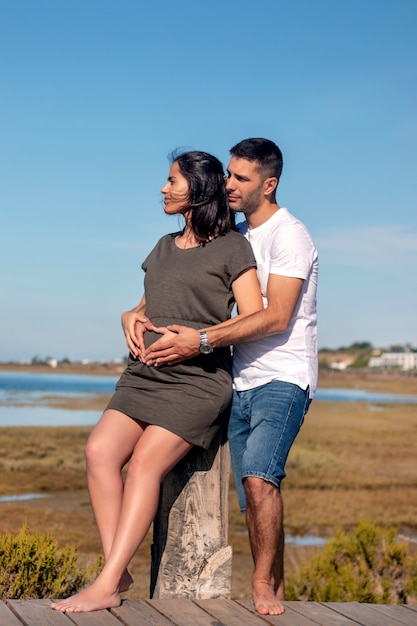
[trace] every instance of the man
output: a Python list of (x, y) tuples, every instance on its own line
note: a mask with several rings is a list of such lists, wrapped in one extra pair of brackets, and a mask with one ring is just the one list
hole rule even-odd
[(284, 575), (283, 558), (284, 550), (283, 505), (279, 486), (285, 475), (286, 459), (313, 397), (317, 381), (317, 336), (316, 297), (318, 264), (317, 251), (305, 226), (276, 202), (276, 190), (282, 170), (282, 153), (272, 141), (257, 138), (243, 140), (232, 148), (226, 185), (231, 208), (245, 214), (246, 220), (238, 227), (252, 245), (257, 262), (257, 270), (265, 309), (237, 321), (231, 321), (199, 331), (175, 325), (169, 327), (170, 333), (153, 344), (147, 351), (145, 359), (148, 364), (159, 365), (173, 363), (222, 346), (233, 345), (233, 369), (235, 388), (229, 427), (229, 438), (233, 471), (241, 509), (245, 512), (254, 564), (252, 587), (254, 605), (259, 614), (279, 615), (284, 611)]

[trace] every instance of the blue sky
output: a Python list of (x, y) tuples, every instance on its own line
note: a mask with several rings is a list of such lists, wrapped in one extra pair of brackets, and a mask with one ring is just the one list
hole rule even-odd
[(408, 342), (417, 345), (417, 3), (413, 0), (260, 0), (256, 2), (218, 0), (202, 3), (190, 0), (144, 2), (129, 0), (37, 0), (3, 0), (0, 9), (0, 216), (0, 361), (39, 358), (110, 359), (126, 355), (119, 314), (139, 303), (143, 282), (141, 262), (162, 234), (178, 229), (177, 218), (164, 215), (159, 191), (168, 173), (167, 155), (175, 148), (201, 149), (214, 153), (227, 165), (229, 148), (244, 137), (265, 136), (277, 142), (284, 154), (284, 168), (277, 201), (306, 223), (319, 249), (319, 346), (334, 348), (365, 340), (381, 347)]

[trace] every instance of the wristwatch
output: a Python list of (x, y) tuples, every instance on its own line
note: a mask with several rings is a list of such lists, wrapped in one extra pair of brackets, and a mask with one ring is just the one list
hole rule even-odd
[(213, 352), (213, 348), (209, 342), (207, 337), (207, 333), (205, 331), (201, 331), (200, 334), (200, 352), (204, 354), (208, 354)]

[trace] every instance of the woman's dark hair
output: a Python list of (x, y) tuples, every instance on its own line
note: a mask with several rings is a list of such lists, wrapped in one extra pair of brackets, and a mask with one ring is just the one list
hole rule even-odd
[(210, 239), (224, 234), (230, 230), (235, 230), (235, 219), (234, 212), (230, 210), (225, 186), (223, 166), (217, 158), (205, 152), (197, 151), (178, 153), (173, 152), (171, 156), (171, 162), (177, 162), (181, 172), (189, 184), (189, 195), (187, 209), (191, 210), (191, 226), (197, 240), (201, 243), (205, 243)]

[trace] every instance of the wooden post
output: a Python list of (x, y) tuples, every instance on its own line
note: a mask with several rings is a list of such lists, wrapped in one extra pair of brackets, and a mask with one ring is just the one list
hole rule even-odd
[(166, 598), (175, 597), (203, 599), (212, 598), (229, 598), (231, 594), (231, 576), (232, 548), (227, 544), (228, 536), (228, 499), (230, 468), (230, 458), (225, 432), (219, 432), (210, 449), (194, 448), (167, 476), (162, 485), (158, 512), (154, 522), (151, 573), (151, 598)]

